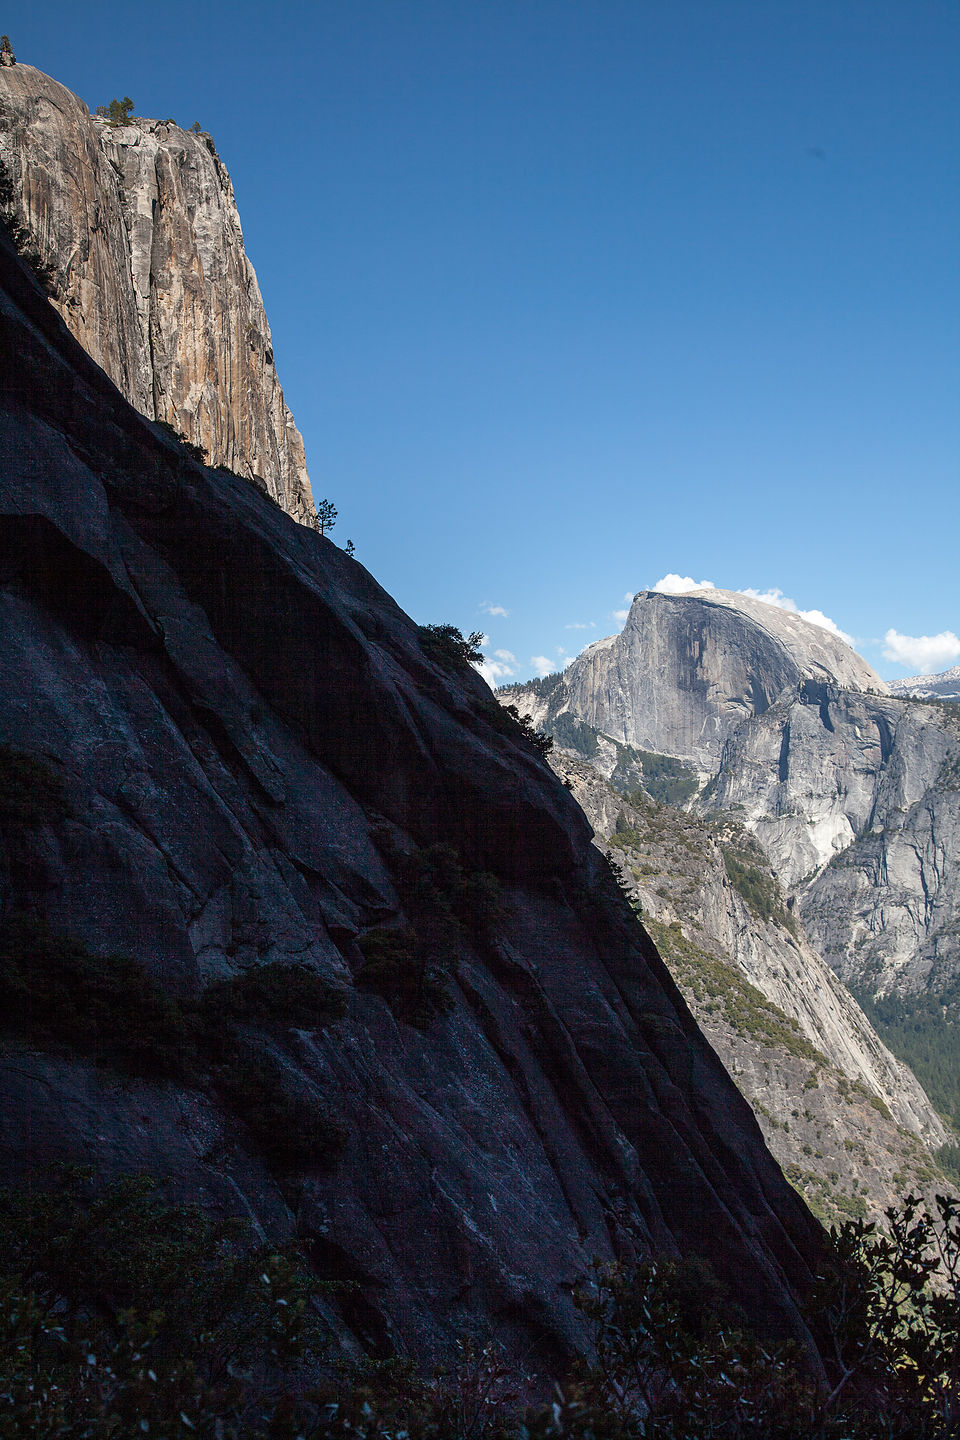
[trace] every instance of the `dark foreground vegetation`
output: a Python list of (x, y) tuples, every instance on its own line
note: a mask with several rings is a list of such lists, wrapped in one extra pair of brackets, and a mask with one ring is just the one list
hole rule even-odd
[(960, 1435), (960, 1202), (939, 1197), (932, 1216), (912, 1197), (889, 1215), (888, 1235), (856, 1220), (832, 1233), (807, 1318), (827, 1362), (828, 1386), (817, 1389), (795, 1348), (773, 1349), (745, 1329), (735, 1303), (702, 1263), (650, 1260), (634, 1269), (599, 1269), (585, 1279), (576, 1301), (593, 1325), (594, 1358), (575, 1367), (546, 1403), (536, 1403), (537, 1379), (491, 1344), (464, 1340), (457, 1364), (426, 1376), (402, 1358), (346, 1363), (323, 1317), (345, 1282), (325, 1281), (306, 1251), (262, 1246), (237, 1222), (217, 1222), (194, 1207), (164, 1203), (147, 1178), (124, 1178), (96, 1191), (90, 1171), (73, 1168), (42, 1175), (0, 1196), (0, 1437), (43, 1436), (55, 1440), (124, 1440), (139, 1435), (220, 1440), (491, 1440), (545, 1440), (566, 1435), (576, 1440), (733, 1440), (762, 1436), (921, 1440)]

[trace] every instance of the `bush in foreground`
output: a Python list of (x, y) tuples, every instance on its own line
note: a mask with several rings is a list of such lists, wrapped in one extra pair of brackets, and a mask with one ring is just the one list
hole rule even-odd
[(634, 1269), (597, 1267), (575, 1298), (593, 1330), (594, 1359), (580, 1364), (546, 1406), (522, 1410), (529, 1377), (494, 1345), (464, 1341), (455, 1364), (428, 1376), (403, 1359), (341, 1363), (331, 1354), (316, 1299), (335, 1300), (336, 1287), (315, 1278), (297, 1253), (257, 1245), (241, 1224), (216, 1222), (192, 1207), (167, 1205), (143, 1179), (123, 1179), (94, 1196), (86, 1171), (63, 1171), (0, 1199), (0, 1436), (104, 1440), (143, 1434), (233, 1440), (488, 1440), (836, 1440), (947, 1440), (960, 1434), (960, 1201), (939, 1196), (932, 1215), (912, 1197), (889, 1215), (888, 1234), (854, 1221), (832, 1232), (809, 1314), (831, 1375), (831, 1389), (817, 1391), (791, 1345), (774, 1349), (750, 1332), (736, 1304), (702, 1261), (648, 1260)]

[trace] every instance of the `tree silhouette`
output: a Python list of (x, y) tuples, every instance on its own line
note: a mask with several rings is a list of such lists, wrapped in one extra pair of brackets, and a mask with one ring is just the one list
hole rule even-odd
[(331, 501), (324, 499), (317, 504), (316, 511), (316, 527), (321, 535), (334, 528), (338, 511)]

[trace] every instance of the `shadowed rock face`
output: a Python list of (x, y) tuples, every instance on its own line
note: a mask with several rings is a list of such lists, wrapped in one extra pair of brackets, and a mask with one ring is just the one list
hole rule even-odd
[[(457, 1334), (491, 1331), (547, 1367), (586, 1342), (570, 1293), (592, 1258), (670, 1249), (707, 1256), (771, 1335), (795, 1334), (810, 1347), (793, 1304), (818, 1258), (819, 1230), (770, 1157), (749, 1110), (694, 1024), (654, 948), (624, 905), (578, 807), (535, 752), (491, 722), (489, 691), (469, 669), (452, 676), (424, 657), (415, 627), (363, 568), (239, 480), (201, 468), (136, 414), (75, 342), (2, 240), (0, 247), (0, 741), (42, 759), (66, 784), (69, 816), (3, 830), (0, 906), (37, 912), (100, 952), (133, 954), (170, 991), (189, 996), (213, 978), (276, 960), (303, 962), (347, 991), (344, 1019), (267, 1040), (295, 1092), (329, 1108), (346, 1125), (347, 1149), (334, 1166), (271, 1175), (248, 1134), (205, 1086), (115, 1080), (86, 1061), (5, 1041), (0, 1068), (0, 1152), (6, 1173), (48, 1156), (90, 1159), (103, 1173), (147, 1168), (175, 1189), (254, 1219), (269, 1235), (311, 1239), (319, 1270), (356, 1281), (344, 1300), (340, 1328), (381, 1351), (448, 1352)], [(418, 1029), (396, 1018), (382, 998), (353, 986), (364, 931), (400, 918), (396, 854), (440, 841), (499, 878), (503, 897), (490, 923), (458, 932), (450, 1010)]]
[(167, 423), (203, 450), (209, 462), (259, 480), (283, 508), (303, 523), (311, 523), (314, 513), (302, 439), (285, 404), (274, 365), (272, 341), (253, 267), (247, 259), (231, 181), (208, 135), (184, 131), (171, 122), (139, 119), (118, 126), (90, 115), (80, 98), (33, 67), (20, 64), (0, 70), (0, 152), (20, 197), (19, 214), (56, 277), (54, 303), (73, 334), (141, 414)]

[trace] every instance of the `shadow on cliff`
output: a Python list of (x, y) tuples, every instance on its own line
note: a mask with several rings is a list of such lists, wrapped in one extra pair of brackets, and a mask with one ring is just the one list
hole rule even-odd
[[(577, 805), (523, 735), (506, 733), (485, 684), (467, 666), (451, 674), (422, 652), (415, 625), (354, 559), (285, 515), (248, 481), (199, 466), (175, 441), (135, 413), (69, 335), (5, 240), (0, 239), (0, 744), (46, 769), (66, 796), (63, 810), (3, 820), (0, 889), (3, 924), (18, 916), (72, 937), (93, 956), (132, 958), (153, 988), (188, 1009), (211, 987), (266, 965), (304, 968), (344, 998), (339, 1017), (249, 1018), (225, 1034), (248, 1048), (279, 1117), (322, 1106), (344, 1135), (338, 1156), (286, 1164), (230, 1099), (220, 1060), (176, 1078), (117, 1071), (108, 1056), (10, 1031), (0, 1056), (0, 1152), (11, 1175), (38, 1161), (85, 1159), (105, 1178), (145, 1170), (175, 1195), (251, 1219), (264, 1235), (311, 1242), (319, 1272), (348, 1275), (352, 1298), (335, 1323), (378, 1354), (444, 1355), (460, 1335), (492, 1333), (552, 1370), (588, 1344), (584, 1319), (570, 1297), (592, 1262), (660, 1253), (703, 1257), (769, 1335), (798, 1338), (818, 1364), (795, 1303), (817, 1265), (821, 1232), (770, 1157), (748, 1108), (694, 1024), (653, 945), (630, 913)], [(446, 899), (412, 898), (409, 866), (442, 845), (465, 877), (495, 877), (497, 904), (474, 922)], [(379, 951), (430, 967), (444, 1001), (410, 1019), (388, 985), (359, 983), (382, 933), (411, 937)]]

